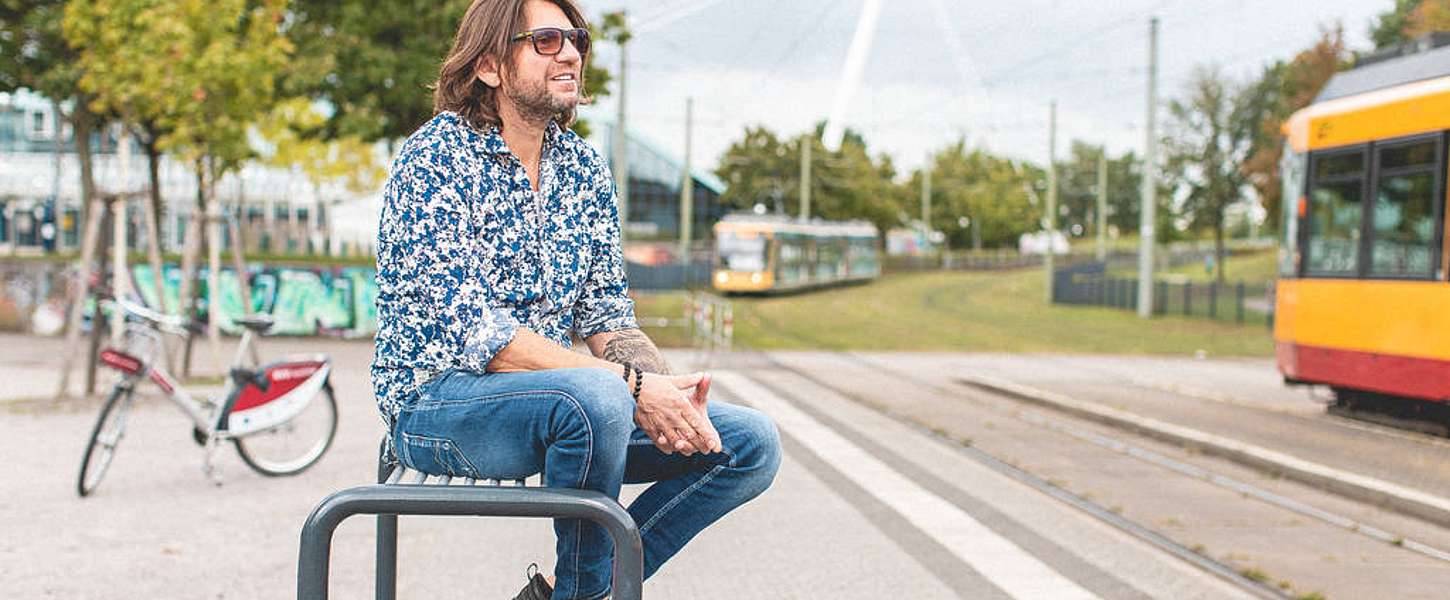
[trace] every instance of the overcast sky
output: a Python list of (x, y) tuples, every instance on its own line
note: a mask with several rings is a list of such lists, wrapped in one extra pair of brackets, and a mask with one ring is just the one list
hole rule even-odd
[[(864, 133), (872, 153), (890, 153), (902, 173), (919, 166), (927, 153), (965, 135), (970, 144), (1028, 160), (1047, 160), (1049, 100), (1058, 100), (1059, 157), (1074, 138), (1107, 145), (1115, 152), (1143, 147), (1148, 19), (1155, 14), (1160, 20), (1160, 98), (1177, 96), (1195, 64), (1215, 64), (1237, 78), (1253, 77), (1264, 63), (1289, 56), (1313, 43), (1321, 26), (1343, 23), (1350, 48), (1368, 47), (1367, 29), (1372, 17), (1392, 6), (1392, 0), (1120, 0), (1112, 3), (1077, 0), (1019, 0), (1013, 3), (960, 0), (885, 0), (862, 82), (850, 104), (845, 124)], [(631, 128), (667, 148), (683, 151), (685, 98), (695, 97), (695, 153), (708, 169), (747, 125), (762, 124), (787, 136), (798, 134), (828, 115), (862, 5), (861, 0), (579, 0), (589, 17), (624, 8), (639, 32), (629, 46), (628, 113)], [(617, 72), (618, 52), (611, 44), (599, 44), (594, 58)], [(614, 113), (613, 99), (604, 99), (597, 108)]]

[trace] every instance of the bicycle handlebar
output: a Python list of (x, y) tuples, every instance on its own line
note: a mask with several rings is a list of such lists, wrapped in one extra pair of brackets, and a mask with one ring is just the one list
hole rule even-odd
[(124, 313), (141, 319), (158, 328), (175, 334), (184, 335), (188, 334), (191, 330), (190, 326), (191, 320), (184, 317), (164, 314), (153, 310), (142, 305), (123, 298), (115, 298), (115, 299), (103, 301), (103, 305), (108, 304), (121, 309)]

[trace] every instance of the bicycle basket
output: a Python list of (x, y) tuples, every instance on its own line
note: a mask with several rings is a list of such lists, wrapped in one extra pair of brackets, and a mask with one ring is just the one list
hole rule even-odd
[(107, 348), (100, 353), (100, 360), (108, 366), (129, 374), (139, 374), (147, 372), (153, 362), (160, 347), (159, 336), (154, 330), (140, 323), (126, 323), (120, 343)]

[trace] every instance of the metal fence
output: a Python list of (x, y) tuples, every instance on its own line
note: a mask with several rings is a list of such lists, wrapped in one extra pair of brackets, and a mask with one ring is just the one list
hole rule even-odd
[(648, 265), (632, 262), (626, 262), (626, 271), (631, 289), (642, 291), (659, 291), (704, 288), (711, 286), (712, 263), (708, 260), (694, 262), (688, 265), (673, 263), (657, 265)]
[[(1162, 315), (1181, 315), (1244, 324), (1268, 324), (1272, 322), (1273, 295), (1272, 282), (1213, 282), (1173, 281), (1161, 279), (1155, 281), (1153, 314)], [(1054, 277), (1053, 302), (1058, 304), (1091, 305), (1138, 310), (1139, 279), (1110, 276), (1103, 262), (1084, 262), (1055, 270)]]

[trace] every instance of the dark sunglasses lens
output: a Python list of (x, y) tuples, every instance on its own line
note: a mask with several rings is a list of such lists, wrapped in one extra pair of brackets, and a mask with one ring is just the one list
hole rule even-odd
[(534, 32), (533, 37), (536, 51), (541, 54), (550, 55), (558, 53), (562, 48), (563, 32), (557, 29), (542, 29)]
[(572, 31), (573, 35), (571, 40), (580, 54), (588, 54), (590, 47), (590, 35), (587, 29), (576, 29)]

